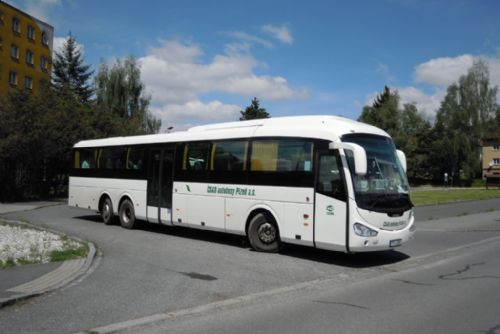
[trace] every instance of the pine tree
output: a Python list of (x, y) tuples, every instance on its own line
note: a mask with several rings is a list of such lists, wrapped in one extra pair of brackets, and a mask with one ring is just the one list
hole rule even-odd
[(238, 119), (241, 121), (246, 120), (259, 119), (266, 118), (270, 118), (270, 116), (266, 109), (259, 106), (259, 101), (255, 96), (254, 98), (251, 102), (251, 105), (246, 108), (245, 111), (240, 111), (241, 117)]
[(401, 129), (400, 123), (401, 113), (399, 106), (400, 97), (397, 91), (391, 91), (386, 85), (383, 92), (376, 97), (372, 105), (373, 106), (365, 106), (361, 115), (358, 119), (359, 121), (379, 127), (389, 133), (393, 138), (398, 136)]
[(65, 90), (69, 90), (80, 102), (87, 103), (90, 101), (93, 91), (88, 81), (93, 72), (90, 70), (90, 66), (84, 64), (83, 56), (81, 48), (78, 47), (75, 37), (70, 34), (60, 50), (55, 52), (55, 57), (53, 65), (53, 75), (52, 82), (55, 89), (60, 91)]

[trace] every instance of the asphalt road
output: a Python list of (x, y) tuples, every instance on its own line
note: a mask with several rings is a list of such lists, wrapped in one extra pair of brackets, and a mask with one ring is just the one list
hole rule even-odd
[(19, 305), (0, 310), (1, 333), (68, 333), (100, 328), (124, 330), (130, 325), (143, 325), (130, 328), (130, 332), (208, 333), (303, 332), (381, 332), (500, 332), (500, 289), (500, 264), (496, 256), (500, 248), (500, 199), (452, 206), (417, 208), (418, 225), (416, 239), (395, 251), (350, 255), (294, 246), (289, 246), (282, 254), (264, 254), (251, 251), (240, 237), (211, 232), (147, 225), (138, 230), (129, 231), (116, 226), (106, 226), (91, 212), (62, 205), (8, 215), (9, 218), (25, 219), (94, 242), (102, 255), (91, 274), (82, 280), (62, 289)]

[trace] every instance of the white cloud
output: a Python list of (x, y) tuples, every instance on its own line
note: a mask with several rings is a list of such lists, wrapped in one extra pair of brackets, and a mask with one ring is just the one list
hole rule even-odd
[(400, 102), (402, 106), (407, 103), (411, 103), (416, 105), (418, 110), (423, 113), (426, 117), (430, 119), (434, 119), (436, 113), (440, 106), (441, 102), (444, 98), (446, 94), (446, 89), (440, 89), (436, 90), (433, 94), (426, 94), (421, 90), (412, 86), (409, 87), (397, 88), (398, 92), (400, 96)]
[(285, 44), (293, 44), (294, 39), (289, 29), (285, 26), (280, 26), (266, 25), (261, 28), (263, 32), (267, 33), (281, 42)]
[(386, 82), (390, 83), (395, 81), (395, 77), (394, 76), (391, 72), (388, 65), (383, 63), (378, 63), (376, 68), (376, 72), (382, 75), (384, 78)]
[(273, 48), (273, 43), (263, 38), (243, 32), (239, 31), (232, 31), (234, 32), (229, 32), (228, 35), (242, 41), (250, 43), (256, 43), (268, 48)]
[(168, 104), (158, 108), (153, 109), (154, 113), (164, 119), (168, 119), (169, 122), (177, 123), (188, 120), (218, 121), (222, 121), (230, 119), (233, 120), (237, 120), (241, 108), (236, 105), (223, 104), (221, 101), (216, 100), (206, 103), (204, 103), (198, 100), (193, 100), (182, 104)]
[[(462, 75), (466, 74), (475, 61), (480, 60), (485, 61), (488, 65), (490, 73), (490, 86), (500, 86), (500, 53), (495, 56), (481, 56), (466, 54), (455, 57), (445, 57), (435, 58), (416, 66), (413, 77), (416, 84), (424, 84), (428, 86), (430, 93), (427, 93), (417, 86), (397, 87), (391, 87), (399, 92), (401, 105), (408, 103), (413, 103), (417, 105), (418, 110), (430, 119), (434, 119), (442, 101), (445, 97), (448, 86), (457, 82)], [(368, 95), (366, 99), (365, 105), (371, 105), (379, 92), (375, 92)], [(382, 74), (388, 73), (388, 68), (383, 64), (379, 64), (377, 71)], [(500, 99), (500, 90), (498, 98)]]
[(425, 83), (433, 85), (446, 87), (457, 81), (460, 76), (467, 73), (468, 70), (473, 64), (475, 57), (467, 54), (456, 57), (445, 57), (432, 59), (416, 67), (414, 78), (417, 83)]
[(203, 50), (197, 45), (171, 41), (161, 40), (159, 46), (149, 50), (147, 55), (138, 59), (141, 69), (141, 76), (147, 88), (152, 94), (153, 111), (162, 119), (165, 124), (187, 119), (191, 120), (196, 119), (201, 121), (214, 120), (236, 120), (241, 106), (223, 104), (219, 101), (213, 101), (206, 103), (201, 101), (201, 95), (212, 93), (235, 94), (249, 99), (256, 97), (262, 100), (280, 100), (306, 97), (308, 93), (306, 89), (297, 89), (291, 88), (286, 79), (280, 76), (258, 75), (253, 72), (261, 64), (247, 52), (238, 52), (239, 48), (226, 46), (225, 53), (219, 54), (208, 61), (202, 61)]

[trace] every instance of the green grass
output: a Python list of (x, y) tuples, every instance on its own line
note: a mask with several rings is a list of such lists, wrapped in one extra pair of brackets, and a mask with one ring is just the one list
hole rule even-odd
[(479, 200), (498, 198), (500, 197), (500, 189), (462, 189), (431, 190), (427, 191), (418, 191), (412, 192), (411, 197), (413, 202), (416, 206), (429, 205), (441, 204), (464, 201)]
[(82, 258), (86, 256), (88, 251), (87, 247), (78, 247), (80, 248), (69, 249), (62, 251), (54, 251), (50, 253), (50, 256), (51, 262), (54, 262), (70, 260), (75, 259)]
[(0, 269), (8, 268), (16, 266), (16, 262), (11, 258), (10, 258), (5, 261), (0, 261)]

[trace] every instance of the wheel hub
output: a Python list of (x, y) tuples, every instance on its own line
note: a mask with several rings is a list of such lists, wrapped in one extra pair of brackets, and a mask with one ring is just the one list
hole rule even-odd
[(268, 223), (264, 223), (259, 227), (258, 232), (259, 239), (264, 243), (268, 244), (273, 242), (275, 240), (276, 236), (276, 230), (272, 224)]

